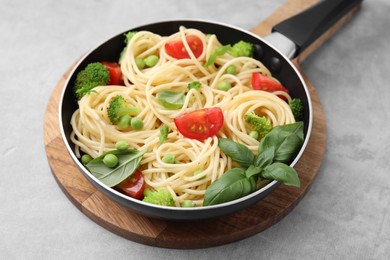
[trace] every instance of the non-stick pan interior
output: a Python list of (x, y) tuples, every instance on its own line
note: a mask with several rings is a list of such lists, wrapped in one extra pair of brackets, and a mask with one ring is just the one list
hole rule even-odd
[[(186, 20), (184, 21), (167, 21), (150, 24), (130, 29), (127, 31), (139, 31), (144, 30), (153, 32), (163, 36), (167, 36), (178, 32), (180, 26), (199, 29), (206, 34), (215, 34), (222, 44), (233, 44), (241, 40), (253, 43), (255, 46), (255, 52), (254, 57), (263, 63), (271, 72), (289, 91), (290, 95), (301, 99), (305, 108), (304, 116), (305, 136), (307, 136), (309, 131), (311, 108), (308, 93), (299, 75), (296, 70), (288, 60), (281, 54), (255, 35), (244, 30), (223, 24), (205, 21), (198, 21)], [(70, 140), (70, 135), (72, 131), (70, 120), (73, 113), (77, 108), (77, 102), (74, 97), (72, 91), (74, 81), (78, 72), (84, 68), (88, 63), (99, 61), (118, 61), (119, 56), (125, 45), (124, 41), (125, 37), (123, 32), (105, 42), (90, 52), (78, 63), (68, 79), (65, 86), (60, 109), (63, 131), (69, 147), (73, 152), (74, 146)], [(160, 217), (174, 219), (198, 219), (190, 209), (187, 217), (184, 210), (181, 217), (174, 213), (174, 209), (167, 213), (162, 211), (157, 207), (151, 211), (144, 205), (134, 210), (153, 217)], [(211, 210), (208, 214), (206, 207), (202, 209), (203, 213), (198, 218), (207, 218), (230, 213), (248, 206), (245, 202), (240, 205), (234, 204), (232, 208), (225, 210)], [(110, 189), (104, 190), (103, 188), (103, 192), (122, 204), (129, 206), (125, 198), (121, 196), (112, 195)], [(253, 203), (265, 196), (265, 192), (252, 199), (250, 203)], [(96, 183), (92, 183), (99, 188), (101, 188)], [(134, 202), (130, 201), (130, 208)]]

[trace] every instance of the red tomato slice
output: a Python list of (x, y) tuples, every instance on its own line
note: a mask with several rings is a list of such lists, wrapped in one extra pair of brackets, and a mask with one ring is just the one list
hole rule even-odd
[[(282, 91), (288, 93), (288, 90), (281, 84), (277, 81), (270, 77), (263, 75), (260, 73), (253, 73), (252, 76), (252, 88), (256, 90), (261, 90), (269, 92)], [(285, 99), (283, 96), (279, 96), (280, 98)]]
[(121, 69), (118, 63), (112, 62), (108, 62), (105, 61), (101, 62), (108, 70), (110, 74), (110, 80), (108, 83), (108, 85), (122, 85), (123, 83), (123, 81)]
[(117, 185), (116, 184), (116, 189), (125, 194), (131, 197), (139, 200), (143, 198), (143, 193), (145, 188), (145, 184), (144, 177), (141, 171), (139, 169), (135, 172), (129, 177)]
[[(185, 49), (183, 41), (180, 39), (174, 41), (166, 43), (165, 45), (165, 49), (168, 55), (177, 59), (181, 59), (190, 58), (190, 56), (186, 49)], [(192, 35), (188, 35), (187, 37), (186, 35), (186, 40), (191, 50), (196, 58), (197, 58), (202, 54), (203, 50), (203, 44), (200, 38), (196, 36)]]
[(200, 140), (201, 141), (218, 133), (218, 131), (222, 128), (224, 121), (224, 117), (222, 111), (219, 107), (207, 108), (195, 111), (181, 115), (173, 119), (179, 132), (184, 136), (188, 138)]

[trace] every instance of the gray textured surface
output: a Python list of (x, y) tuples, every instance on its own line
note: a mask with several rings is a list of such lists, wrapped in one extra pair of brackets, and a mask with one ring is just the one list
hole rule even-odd
[(0, 259), (113, 259), (225, 259), (291, 259), (388, 259), (390, 252), (390, 133), (389, 129), (390, 107), (389, 75), (390, 69), (389, 33), (390, 22), (388, 18), (390, 3), (386, 0), (366, 0), (360, 14), (301, 65), (316, 88), (325, 109), (328, 133), (327, 150), (317, 179), (301, 203), (282, 221), (263, 232), (244, 240), (219, 247), (197, 250), (175, 250), (150, 247), (124, 239), (107, 231), (94, 223), (73, 206), (58, 187), (49, 169), (43, 145), (43, 119), (49, 97), (62, 74), (84, 53), (105, 39), (125, 30), (145, 23), (174, 18), (200, 18), (226, 22), (249, 30), (264, 19), (284, 1), (280, 0), (253, 0), (240, 2), (223, 0), (205, 1), (98, 1), (0, 0), (0, 76), (0, 107), (2, 121), (0, 129), (1, 174), (0, 189), (1, 200), (0, 221)]

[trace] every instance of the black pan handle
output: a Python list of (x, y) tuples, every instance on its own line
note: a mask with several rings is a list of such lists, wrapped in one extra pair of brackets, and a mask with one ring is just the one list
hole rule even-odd
[(295, 57), (318, 38), (355, 7), (359, 5), (363, 0), (323, 0), (304, 11), (276, 25), (272, 29), (273, 32), (277, 32), (283, 35), (295, 43), (296, 49), (293, 57)]

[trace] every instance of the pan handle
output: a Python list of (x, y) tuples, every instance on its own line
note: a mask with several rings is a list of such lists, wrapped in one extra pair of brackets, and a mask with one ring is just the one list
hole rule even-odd
[(363, 0), (323, 0), (302, 12), (275, 25), (272, 29), (273, 33), (266, 37), (266, 41), (268, 41), (283, 53), (287, 55), (291, 59), (297, 56), (306, 49), (306, 48), (323, 34), (348, 13), (360, 4)]

